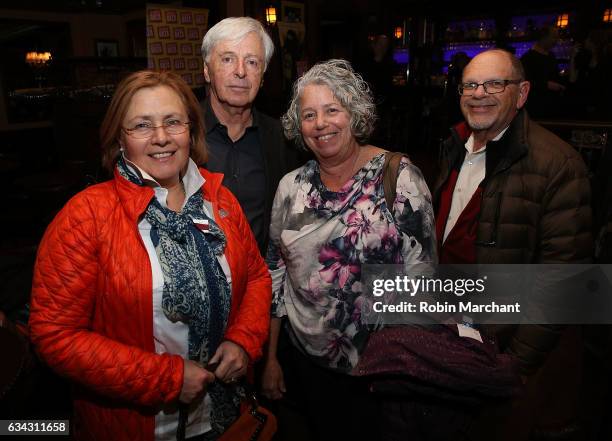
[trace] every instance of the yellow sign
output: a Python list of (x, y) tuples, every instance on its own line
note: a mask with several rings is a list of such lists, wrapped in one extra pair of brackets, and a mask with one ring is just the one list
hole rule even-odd
[(177, 73), (192, 87), (200, 86), (204, 84), (201, 50), (202, 39), (207, 30), (209, 10), (192, 8), (172, 7), (165, 5), (147, 4), (147, 19), (146, 28), (147, 36), (148, 68), (155, 70), (168, 70)]

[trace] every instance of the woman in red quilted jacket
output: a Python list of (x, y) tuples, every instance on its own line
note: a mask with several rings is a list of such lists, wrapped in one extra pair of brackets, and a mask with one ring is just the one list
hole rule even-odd
[(268, 332), (271, 289), (269, 276), (248, 224), (234, 196), (221, 184), (222, 176), (197, 168), (206, 158), (203, 123), (198, 102), (188, 85), (174, 73), (143, 71), (129, 75), (117, 88), (101, 128), (103, 162), (114, 174), (113, 180), (90, 187), (70, 200), (48, 228), (40, 245), (36, 263), (30, 321), (31, 337), (39, 354), (55, 370), (73, 381), (75, 397), (73, 431), (77, 439), (108, 440), (148, 440), (176, 439), (180, 419), (185, 425), (186, 438), (214, 440), (237, 418), (240, 388), (237, 381), (260, 354)]

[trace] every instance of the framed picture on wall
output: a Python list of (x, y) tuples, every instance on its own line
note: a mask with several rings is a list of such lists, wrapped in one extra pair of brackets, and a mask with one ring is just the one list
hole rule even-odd
[(302, 23), (297, 23), (277, 22), (279, 34), (281, 48), (285, 48), (287, 46), (302, 46), (304, 42), (305, 31), (305, 27)]
[(281, 21), (287, 23), (305, 23), (304, 12), (304, 4), (296, 2), (288, 1), (281, 1)]
[(119, 57), (119, 48), (118, 41), (114, 40), (95, 40), (95, 53), (97, 57), (105, 58), (114, 57)]

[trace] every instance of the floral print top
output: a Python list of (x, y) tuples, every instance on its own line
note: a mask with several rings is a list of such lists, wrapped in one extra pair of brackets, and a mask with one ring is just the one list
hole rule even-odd
[(420, 171), (405, 156), (400, 163), (396, 190), (397, 196), (391, 213), (385, 202), (382, 174), (385, 157), (382, 152), (370, 160), (337, 192), (329, 191), (321, 181), (318, 163), (313, 160), (284, 176), (279, 185), (273, 204), (267, 261), (273, 282), (272, 316), (288, 318), (294, 343), (321, 365), (346, 373), (355, 366), (368, 338), (370, 328), (360, 322), (361, 286), (361, 264), (403, 264), (432, 263), (436, 256), (434, 219), (430, 193)]

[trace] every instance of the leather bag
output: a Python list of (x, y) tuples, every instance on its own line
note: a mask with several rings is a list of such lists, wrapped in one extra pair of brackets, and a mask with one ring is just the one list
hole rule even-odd
[(277, 421), (275, 416), (270, 411), (259, 404), (254, 392), (247, 391), (247, 395), (243, 401), (242, 406), (243, 411), (236, 421), (218, 438), (218, 441), (270, 441), (277, 430)]

